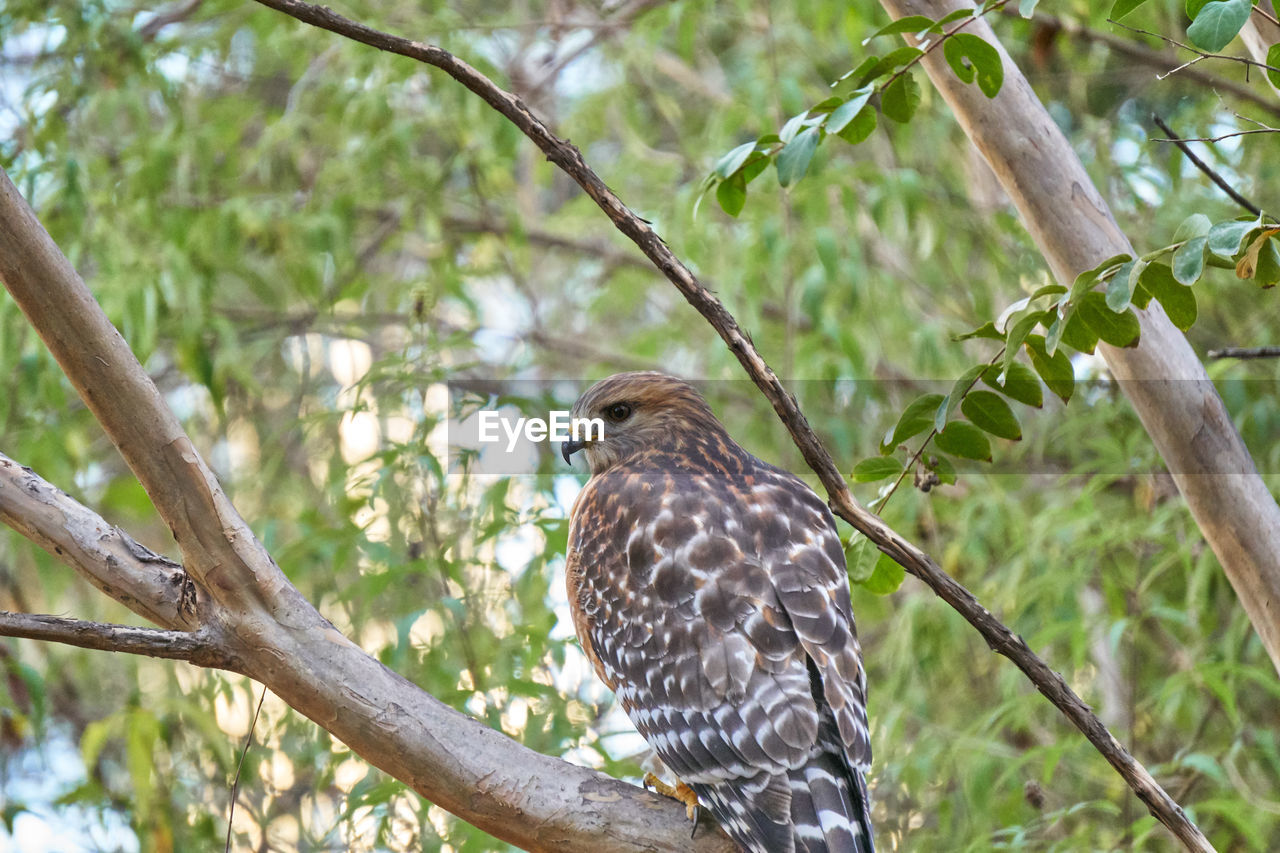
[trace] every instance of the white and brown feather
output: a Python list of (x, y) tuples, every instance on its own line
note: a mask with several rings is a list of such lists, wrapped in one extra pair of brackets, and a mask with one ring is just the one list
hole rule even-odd
[(575, 405), (575, 414), (593, 417), (622, 402), (634, 411), (624, 422), (606, 424), (604, 439), (585, 448), (594, 473), (572, 510), (568, 567), (569, 599), (578, 636), (592, 664), (661, 760), (704, 800), (732, 838), (748, 851), (828, 853), (872, 850), (865, 774), (871, 759), (865, 707), (866, 685), (852, 615), (843, 553), (832, 516), (820, 498), (799, 479), (752, 456), (735, 443), (691, 385), (658, 373), (622, 374), (598, 383)]

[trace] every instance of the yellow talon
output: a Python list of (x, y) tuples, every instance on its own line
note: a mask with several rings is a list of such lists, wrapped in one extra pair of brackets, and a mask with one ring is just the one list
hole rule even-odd
[(692, 821), (696, 821), (699, 805), (697, 794), (690, 787), (679, 781), (672, 787), (653, 774), (647, 772), (643, 778), (642, 783), (646, 788), (652, 788), (658, 793), (677, 800), (685, 805), (687, 818)]

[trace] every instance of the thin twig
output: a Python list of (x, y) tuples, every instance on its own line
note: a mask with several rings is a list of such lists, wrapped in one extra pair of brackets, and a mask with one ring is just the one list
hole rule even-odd
[(87, 649), (133, 654), (165, 659), (182, 660), (199, 666), (239, 671), (241, 665), (211, 635), (203, 631), (185, 632), (95, 622), (51, 615), (20, 613), (0, 610), (0, 635), (19, 638), (61, 643)]
[(1227, 139), (1247, 135), (1263, 133), (1280, 133), (1280, 128), (1264, 127), (1265, 128), (1238, 131), (1214, 137), (1159, 138), (1152, 138), (1148, 141), (1157, 142), (1171, 142), (1176, 144), (1182, 142), (1216, 143)]
[[(1101, 44), (1111, 51), (1154, 69), (1166, 69), (1177, 62), (1176, 58), (1133, 41), (1091, 28), (1070, 18), (1050, 15), (1037, 10), (1034, 17), (1034, 23), (1042, 25), (1053, 31), (1061, 31), (1071, 37), (1085, 42)], [(1204, 84), (1216, 91), (1228, 93), (1280, 117), (1280, 105), (1272, 98), (1258, 92), (1248, 86), (1199, 68), (1186, 68), (1179, 74), (1182, 78)], [(1002, 13), (1010, 17), (1021, 18), (1016, 9), (1005, 9)]]
[(1257, 14), (1274, 25), (1280, 26), (1280, 19), (1266, 11), (1261, 4), (1254, 4), (1251, 11)]
[(1191, 150), (1190, 146), (1169, 127), (1158, 114), (1152, 113), (1152, 120), (1156, 124), (1196, 167), (1206, 175), (1231, 198), (1255, 216), (1260, 216), (1261, 212), (1258, 207), (1238, 192), (1223, 178), (1203, 161)]
[(332, 10), (295, 0), (257, 0), (259, 3), (336, 34), (440, 68), (499, 112), (534, 142), (548, 159), (574, 179), (623, 234), (632, 239), (650, 260), (715, 329), (774, 408), (806, 460), (827, 491), (832, 510), (875, 543), (877, 547), (925, 583), (981, 633), (991, 649), (1011, 659), (1049, 700), (1069, 718), (1118, 772), (1155, 817), (1191, 850), (1213, 850), (1212, 845), (1142, 765), (1126, 750), (1068, 684), (1027, 646), (1024, 640), (983, 607), (971, 593), (942, 570), (936, 562), (855, 501), (837, 465), (785, 387), (723, 304), (709, 292), (649, 225), (628, 208), (586, 164), (577, 148), (554, 135), (517, 97), (505, 91), (468, 64), (443, 49), (384, 33), (336, 14)]
[(253, 734), (265, 699), (266, 687), (264, 686), (256, 707), (234, 775), (228, 812), (226, 841), (225, 852), (230, 853), (231, 848), (232, 828), (235, 806), (238, 795), (238, 787), (244, 763), (253, 741)]
[(1280, 358), (1280, 346), (1262, 346), (1260, 347), (1228, 347), (1210, 350), (1206, 353), (1208, 358), (1218, 359), (1229, 358), (1246, 360), (1251, 359)]
[(553, 62), (538, 81), (523, 94), (531, 101), (536, 101), (546, 87), (552, 84), (558, 76), (567, 66), (621, 29), (628, 27), (640, 15), (662, 2), (669, 2), (669, 0), (634, 0), (615, 11), (609, 19), (594, 25), (594, 32), (589, 40)]
[(172, 24), (184, 21), (196, 12), (202, 4), (204, 0), (184, 0), (184, 1), (165, 8), (158, 11), (138, 29), (138, 35), (145, 41), (153, 41), (163, 29)]
[[(1159, 38), (1167, 43), (1196, 54), (1200, 59), (1209, 58), (1227, 60), (1270, 71), (1280, 73), (1280, 68), (1243, 57), (1207, 52), (1188, 44), (1176, 40), (1164, 35), (1128, 25), (1108, 17), (1107, 22), (1135, 33)], [(1173, 73), (1179, 69), (1174, 69), (1165, 75)]]

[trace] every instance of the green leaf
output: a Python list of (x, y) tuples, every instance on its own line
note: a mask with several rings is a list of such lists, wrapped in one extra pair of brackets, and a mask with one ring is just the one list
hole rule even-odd
[(1117, 312), (1125, 310), (1132, 300), (1134, 291), (1142, 271), (1147, 266), (1148, 262), (1140, 259), (1136, 259), (1123, 265), (1108, 281), (1105, 300), (1108, 308)]
[(978, 427), (964, 421), (953, 421), (935, 437), (934, 441), (937, 448), (942, 451), (959, 457), (983, 461), (991, 461), (990, 441)]
[(1118, 21), (1135, 10), (1147, 1), (1145, 0), (1116, 0), (1111, 10), (1109, 17), (1114, 20)]
[(1090, 292), (1084, 296), (1077, 308), (1077, 316), (1103, 341), (1115, 347), (1132, 347), (1138, 345), (1140, 333), (1140, 326), (1136, 315), (1130, 310), (1126, 309), (1122, 312), (1115, 312), (1109, 308), (1105, 297), (1100, 292)]
[(934, 429), (941, 431), (961, 402), (967, 389), (971, 387), (987, 366), (986, 364), (979, 364), (970, 367), (955, 381), (948, 395), (939, 406), (934, 422)]
[(907, 72), (898, 77), (886, 88), (881, 97), (881, 110), (889, 118), (900, 123), (909, 122), (921, 100), (921, 90), (911, 73)]
[(1251, 277), (1258, 287), (1275, 287), (1280, 281), (1280, 247), (1276, 247), (1276, 237), (1265, 237), (1254, 253), (1253, 275)]
[(1053, 312), (1047, 311), (1032, 310), (1014, 322), (1006, 338), (1006, 350), (1003, 362), (1002, 369), (1007, 369), (1016, 357), (1017, 351), (1029, 334), (1041, 321), (1053, 316)]
[(755, 150), (757, 141), (751, 141), (735, 148), (726, 154), (719, 160), (712, 172), (723, 179), (727, 179), (741, 167)]
[(1034, 371), (1020, 362), (1015, 361), (1009, 364), (1005, 374), (1004, 383), (1000, 382), (1001, 369), (993, 364), (982, 376), (985, 384), (1000, 391), (1012, 399), (1035, 408), (1040, 408), (1043, 403), (1041, 384)]
[(1173, 237), (1173, 242), (1182, 242), (1194, 238), (1207, 236), (1212, 227), (1212, 223), (1206, 215), (1199, 213), (1194, 213), (1189, 216), (1180, 224)]
[(1207, 236), (1209, 251), (1221, 258), (1231, 258), (1239, 252), (1247, 236), (1259, 227), (1259, 223), (1255, 220), (1231, 220), (1213, 225)]
[(120, 719), (116, 717), (108, 717), (103, 719), (91, 721), (87, 724), (81, 737), (80, 747), (82, 760), (86, 768), (93, 772), (104, 747), (118, 725)]
[(1217, 52), (1226, 46), (1236, 36), (1247, 21), (1252, 8), (1250, 0), (1211, 0), (1200, 9), (1194, 20), (1187, 30), (1187, 34), (1192, 44), (1208, 52)]
[(877, 557), (881, 554), (874, 544), (865, 535), (855, 532), (845, 549), (847, 571), (852, 582), (862, 584), (872, 575), (877, 561)]
[(934, 19), (921, 15), (908, 15), (884, 26), (863, 40), (862, 44), (865, 45), (875, 38), (884, 35), (893, 35), (903, 33), (917, 33), (927, 30), (935, 24)]
[(1193, 325), (1197, 316), (1196, 300), (1192, 289), (1178, 283), (1168, 265), (1153, 263), (1145, 270), (1141, 279), (1141, 284), (1163, 307), (1172, 322), (1181, 330), (1185, 331)]
[(1053, 311), (1046, 312), (1046, 316), (1053, 317), (1045, 335), (1047, 351), (1051, 354), (1055, 353), (1065, 336), (1068, 346), (1083, 352), (1091, 352), (1096, 344), (1096, 339), (1092, 339), (1087, 329), (1083, 328), (1075, 318), (1075, 309), (1073, 305), (1067, 307), (1064, 313)]
[(875, 109), (863, 108), (849, 123), (846, 127), (838, 133), (839, 137), (850, 144), (856, 145), (867, 139), (876, 128), (877, 121)]
[(771, 161), (771, 158), (763, 154), (757, 154), (747, 161), (740, 171), (740, 173), (745, 183), (749, 184), (753, 180), (766, 169)]
[(1280, 249), (1275, 238), (1271, 238), (1261, 247), (1257, 257), (1257, 265), (1252, 279), (1261, 287), (1268, 288), (1280, 283)]
[(1135, 289), (1132, 300), (1132, 305), (1137, 308), (1144, 309), (1148, 306), (1152, 298), (1152, 294), (1145, 288), (1144, 288), (1140, 282)]
[(1003, 67), (999, 53), (996, 48), (981, 38), (970, 33), (957, 33), (946, 40), (944, 44), (944, 56), (958, 78), (967, 84), (973, 82), (976, 76), (979, 88), (988, 98), (993, 98), (999, 91), (1003, 82)]
[(776, 162), (779, 183), (784, 187), (790, 186), (805, 174), (819, 142), (819, 128), (811, 127), (802, 131), (791, 140), (777, 157)]
[[(844, 74), (831, 84), (833, 88), (840, 83), (850, 78), (861, 77), (869, 72), (877, 66), (880, 62), (880, 58), (874, 55), (868, 55), (854, 68)], [(859, 82), (859, 86), (863, 85), (866, 81)]]
[(743, 175), (739, 173), (726, 180), (722, 180), (717, 187), (716, 192), (717, 201), (725, 212), (732, 217), (737, 217), (745, 205), (746, 193), (746, 185)]
[(879, 456), (863, 459), (854, 466), (852, 473), (853, 481), (861, 483), (873, 482), (897, 476), (903, 471), (904, 466), (900, 460), (892, 456)]
[(869, 65), (866, 61), (858, 66), (861, 71), (855, 82), (860, 87), (865, 85), (874, 79), (884, 75), (910, 62), (924, 53), (918, 48), (910, 46), (903, 46), (892, 51)]
[(932, 427), (936, 411), (944, 399), (942, 394), (933, 393), (923, 395), (911, 403), (904, 411), (897, 424), (881, 445), (881, 453), (887, 453), (904, 441)]
[(793, 140), (804, 126), (809, 118), (807, 110), (790, 118), (779, 131), (778, 135), (780, 142), (788, 144)]
[(972, 17), (975, 11), (973, 8), (961, 8), (953, 11), (937, 21), (934, 26), (930, 28), (931, 31), (940, 32), (942, 27), (959, 19)]
[(1011, 440), (1020, 440), (1022, 435), (1018, 421), (1008, 403), (999, 395), (993, 392), (984, 390), (973, 390), (966, 396), (961, 406), (961, 411), (969, 421), (987, 433)]
[(1280, 69), (1280, 43), (1276, 43), (1269, 47), (1266, 59), (1266, 65), (1271, 66), (1265, 70), (1268, 79), (1273, 86), (1280, 88), (1280, 72), (1273, 69)]
[(867, 85), (853, 92), (843, 104), (830, 113), (824, 125), (828, 132), (838, 134), (861, 112), (874, 92), (874, 86)]
[(156, 742), (160, 737), (160, 724), (153, 714), (140, 708), (129, 711), (124, 729), (126, 763), (132, 784), (134, 805), (138, 812), (140, 821), (148, 819), (153, 806), (155, 789), (152, 758), (156, 750)]
[(1199, 236), (1189, 239), (1175, 251), (1172, 260), (1172, 270), (1174, 278), (1181, 284), (1190, 286), (1200, 279), (1203, 274), (1205, 263), (1205, 254), (1208, 240), (1207, 236)]
[(877, 595), (886, 595), (895, 592), (901, 585), (905, 577), (905, 571), (902, 566), (881, 552), (871, 573), (862, 583), (862, 587)]
[(1132, 256), (1125, 254), (1118, 254), (1107, 259), (1094, 268), (1081, 272), (1074, 281), (1069, 292), (1069, 302), (1076, 303), (1082, 295), (1093, 287), (1105, 272), (1114, 267), (1120, 266), (1132, 260)]
[(1028, 299), (1033, 301), (1045, 295), (1058, 295), (1068, 292), (1066, 287), (1056, 283), (1052, 283), (1043, 285), (1032, 292)]
[(1032, 335), (1024, 342), (1033, 367), (1049, 389), (1066, 403), (1070, 398), (1074, 390), (1074, 370), (1070, 360), (1061, 350), (1050, 356), (1046, 351), (1043, 336)]
[(960, 341), (978, 338), (997, 340), (1004, 341), (1006, 337), (996, 330), (994, 322), (988, 321), (981, 326), (969, 332), (952, 337), (953, 341)]
[[(1093, 354), (1100, 336), (1080, 317), (1079, 305), (1075, 307), (1070, 311), (1066, 325), (1060, 340), (1066, 346), (1079, 352)], [(1103, 298), (1101, 293), (1095, 293), (1099, 298)], [(1085, 299), (1091, 294), (1086, 294)]]

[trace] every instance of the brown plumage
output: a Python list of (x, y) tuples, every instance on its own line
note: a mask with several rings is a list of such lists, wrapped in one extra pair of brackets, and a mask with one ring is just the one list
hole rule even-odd
[(844, 558), (833, 518), (822, 500), (795, 476), (763, 462), (739, 447), (691, 385), (670, 376), (650, 372), (619, 374), (595, 384), (574, 406), (573, 416), (604, 419), (603, 439), (565, 444), (564, 455), (583, 450), (593, 473), (572, 509), (567, 572), (570, 604), (577, 634), (598, 675), (612, 688), (634, 724), (667, 767), (698, 794), (734, 841), (752, 853), (864, 853), (873, 850), (865, 780), (871, 758), (865, 708), (865, 678), (852, 617)]

